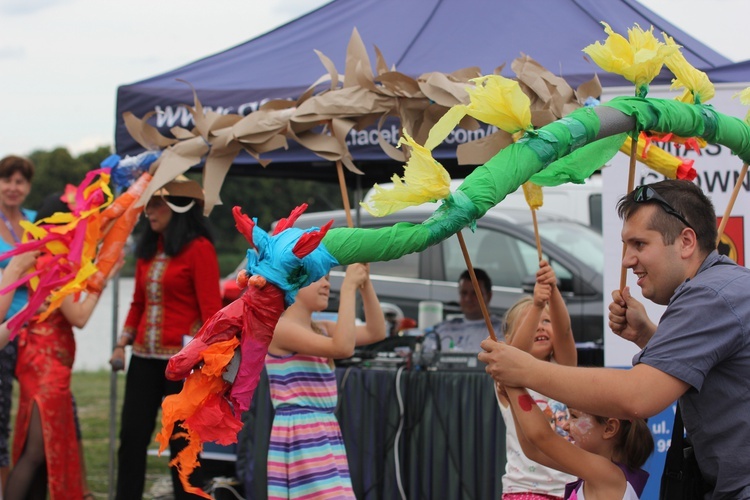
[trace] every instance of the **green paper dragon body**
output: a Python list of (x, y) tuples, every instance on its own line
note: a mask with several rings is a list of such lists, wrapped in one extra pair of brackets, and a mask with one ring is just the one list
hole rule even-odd
[(745, 163), (750, 162), (750, 126), (741, 119), (720, 114), (711, 105), (687, 104), (674, 100), (634, 97), (620, 97), (594, 108), (580, 108), (569, 115), (532, 132), (528, 132), (517, 142), (503, 149), (488, 162), (476, 168), (427, 220), (420, 224), (402, 223), (380, 229), (333, 228), (321, 242), (340, 265), (393, 260), (410, 253), (419, 252), (446, 239), (466, 227), (470, 227), (490, 209), (528, 180), (540, 185), (557, 185), (567, 182), (581, 183), (616, 154), (628, 134), (638, 131), (670, 132), (682, 137), (701, 137), (710, 143), (726, 146)]

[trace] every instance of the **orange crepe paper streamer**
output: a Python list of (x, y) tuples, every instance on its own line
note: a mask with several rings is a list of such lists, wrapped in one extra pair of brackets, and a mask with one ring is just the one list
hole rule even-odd
[(234, 416), (232, 409), (228, 402), (222, 395), (229, 392), (230, 384), (222, 378), (222, 373), (231, 360), (240, 342), (235, 336), (227, 340), (216, 342), (205, 348), (200, 355), (204, 363), (200, 370), (194, 370), (186, 379), (183, 389), (179, 394), (167, 396), (162, 404), (162, 428), (156, 438), (160, 445), (159, 455), (167, 448), (175, 426), (179, 421), (186, 432), (178, 434), (174, 437), (185, 437), (188, 444), (169, 464), (177, 468), (183, 486), (186, 490), (206, 498), (211, 498), (199, 489), (190, 485), (188, 479), (198, 465), (197, 458), (203, 447), (203, 441), (214, 441), (220, 444), (229, 444), (236, 441), (236, 436), (243, 426), (241, 420)]
[(135, 202), (139, 200), (152, 178), (153, 177), (145, 171), (126, 191), (116, 198), (114, 202), (107, 207), (102, 213), (102, 227), (104, 227), (106, 233), (108, 224), (119, 217)]
[(687, 138), (678, 136), (673, 133), (662, 133), (650, 131), (647, 136), (649, 141), (668, 143), (669, 142), (680, 145), (682, 145), (700, 154), (700, 149), (706, 147), (707, 143), (705, 139), (698, 137), (691, 137)]
[(127, 238), (132, 232), (144, 207), (136, 203), (152, 178), (151, 174), (143, 173), (139, 179), (129, 187), (127, 191), (118, 197), (101, 215), (103, 227), (115, 220), (107, 230), (97, 256), (96, 265), (98, 272), (88, 280), (87, 291), (99, 293), (104, 287), (106, 280), (115, 264), (121, 259)]

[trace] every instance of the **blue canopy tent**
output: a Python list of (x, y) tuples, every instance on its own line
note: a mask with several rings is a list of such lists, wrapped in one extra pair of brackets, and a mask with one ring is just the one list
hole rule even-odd
[(706, 71), (710, 80), (714, 83), (731, 83), (750, 82), (750, 60), (746, 61), (730, 64), (710, 69)]
[[(193, 103), (192, 90), (182, 80), (192, 85), (204, 107), (245, 115), (257, 108), (264, 100), (295, 98), (327, 71), (312, 49), (326, 54), (343, 72), (347, 45), (353, 29), (357, 28), (374, 62), (374, 45), (380, 49), (388, 65), (403, 73), (414, 77), (433, 71), (448, 73), (471, 66), (479, 67), (484, 75), (507, 63), (501, 74), (511, 77), (510, 63), (524, 52), (575, 87), (597, 74), (603, 86), (622, 86), (628, 83), (619, 76), (603, 72), (581, 52), (585, 46), (606, 37), (600, 21), (607, 21), (617, 33), (624, 33), (636, 23), (645, 29), (652, 25), (657, 35), (664, 31), (673, 37), (693, 65), (704, 70), (727, 65), (732, 62), (633, 0), (539, 0), (532, 2), (477, 0), (334, 0), (316, 10), (263, 35), (222, 52), (146, 80), (118, 87), (116, 116), (116, 151), (122, 155), (139, 153), (142, 149), (128, 134), (121, 115), (127, 110), (140, 117), (151, 111), (158, 111), (149, 121), (166, 136), (174, 125), (191, 128), (191, 115), (180, 105)], [(266, 169), (244, 152), (237, 157), (231, 172), (262, 176), (336, 180), (336, 170), (328, 163), (294, 142), (288, 150), (277, 150), (261, 156), (273, 161)], [(387, 156), (371, 136), (349, 139), (349, 148), (358, 167), (374, 182), (386, 180), (395, 172), (401, 173), (401, 166)], [(455, 178), (465, 176), (472, 168), (455, 165), (455, 145), (434, 151)], [(653, 83), (668, 83), (672, 75), (665, 72)], [(386, 127), (393, 137), (397, 135), (398, 122)]]

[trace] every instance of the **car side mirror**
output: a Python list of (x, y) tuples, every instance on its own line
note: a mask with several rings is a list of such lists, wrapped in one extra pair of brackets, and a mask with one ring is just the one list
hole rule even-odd
[(535, 283), (536, 283), (536, 275), (527, 275), (522, 281), (521, 287), (524, 293), (533, 295)]
[(576, 292), (575, 291), (572, 277), (565, 279), (558, 279), (558, 289), (563, 293), (567, 292), (572, 293)]

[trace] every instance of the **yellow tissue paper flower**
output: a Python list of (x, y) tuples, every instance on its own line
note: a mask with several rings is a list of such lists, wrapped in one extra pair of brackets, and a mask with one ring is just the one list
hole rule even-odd
[(407, 144), (411, 149), (411, 155), (404, 169), (403, 180), (396, 173), (392, 178), (394, 185), (393, 190), (386, 190), (377, 184), (373, 186), (375, 192), (367, 203), (363, 202), (359, 204), (372, 215), (378, 217), (382, 217), (398, 211), (409, 206), (419, 205), (426, 202), (434, 202), (441, 199), (447, 198), (450, 193), (450, 176), (446, 169), (432, 157), (430, 150), (418, 144), (404, 131), (398, 145)]
[(470, 99), (469, 105), (458, 105), (451, 107), (448, 111), (430, 130), (425, 146), (429, 151), (440, 144), (466, 114), (485, 123), (493, 125), (511, 134), (521, 131), (532, 129), (530, 103), (530, 99), (522, 90), (517, 81), (505, 78), (499, 75), (489, 75), (469, 80), (476, 85), (467, 89)]
[(669, 46), (657, 40), (653, 34), (653, 26), (646, 32), (636, 24), (634, 28), (628, 30), (628, 39), (614, 32), (607, 23), (602, 22), (608, 35), (603, 45), (598, 41), (582, 50), (591, 57), (596, 64), (606, 71), (621, 75), (636, 86), (636, 94), (642, 97), (646, 95), (649, 84), (660, 72), (665, 59), (678, 50), (677, 46)]
[(677, 47), (678, 50), (665, 59), (665, 64), (676, 77), (672, 82), (671, 89), (685, 88), (685, 92), (677, 99), (682, 102), (699, 104), (704, 103), (714, 97), (715, 93), (714, 85), (710, 81), (706, 73), (694, 68), (685, 58), (679, 49), (679, 45), (674, 42), (673, 38), (663, 33), (664, 39), (668, 47)]
[[(744, 105), (750, 106), (750, 86), (742, 91), (734, 95), (733, 97), (740, 97), (740, 102)], [(745, 117), (745, 122), (750, 125), (750, 109)]]
[(541, 208), (543, 204), (543, 195), (541, 186), (539, 186), (530, 181), (528, 181), (523, 184), (522, 185), (524, 196), (529, 207), (534, 210)]
[(530, 99), (522, 90), (518, 82), (498, 75), (489, 75), (469, 80), (475, 83), (475, 88), (467, 90), (470, 96), (470, 103), (468, 107), (468, 114), (473, 117), (483, 122), (494, 125), (511, 134), (524, 130), (532, 129), (531, 118)]

